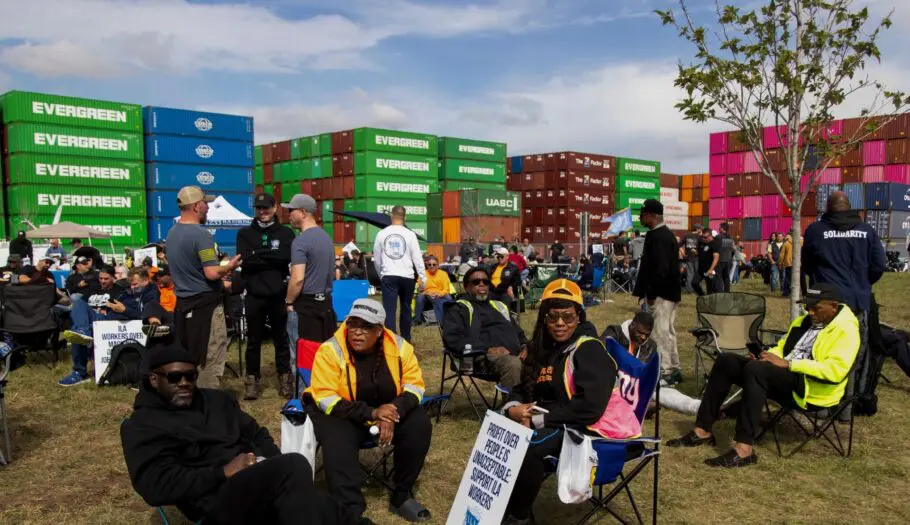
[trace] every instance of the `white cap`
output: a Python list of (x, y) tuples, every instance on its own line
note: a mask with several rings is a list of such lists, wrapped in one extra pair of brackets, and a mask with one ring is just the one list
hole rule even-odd
[(386, 313), (382, 304), (377, 301), (370, 299), (362, 298), (357, 300), (353, 303), (348, 317), (357, 317), (371, 324), (378, 325), (385, 323)]

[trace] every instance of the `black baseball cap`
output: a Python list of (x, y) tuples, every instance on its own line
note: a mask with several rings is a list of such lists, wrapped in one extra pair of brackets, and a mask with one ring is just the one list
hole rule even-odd
[(797, 302), (810, 306), (814, 305), (821, 301), (828, 301), (841, 302), (838, 292), (835, 286), (829, 283), (816, 283), (806, 289), (805, 295)]
[(275, 201), (274, 197), (270, 194), (266, 193), (261, 193), (256, 196), (253, 207), (256, 208), (264, 207), (265, 208), (270, 208), (275, 206)]
[(645, 200), (639, 214), (651, 213), (657, 215), (663, 215), (664, 211), (664, 207), (658, 200), (652, 199)]

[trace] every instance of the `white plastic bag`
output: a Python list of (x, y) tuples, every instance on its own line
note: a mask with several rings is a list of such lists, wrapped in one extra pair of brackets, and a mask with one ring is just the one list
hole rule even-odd
[(557, 468), (558, 494), (561, 501), (567, 504), (582, 503), (590, 499), (593, 494), (593, 486), (599, 458), (593, 449), (591, 437), (566, 428), (564, 429), (562, 446)]
[(282, 454), (291, 453), (298, 453), (304, 456), (309, 463), (315, 478), (315, 456), (318, 443), (317, 442), (311, 418), (307, 417), (305, 422), (301, 425), (296, 425), (289, 420), (286, 416), (282, 416), (281, 427), (281, 450)]

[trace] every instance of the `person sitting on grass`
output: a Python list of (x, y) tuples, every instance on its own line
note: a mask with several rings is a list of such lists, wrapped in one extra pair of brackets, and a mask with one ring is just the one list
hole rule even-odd
[[(303, 394), (307, 413), (312, 419), (317, 440), (321, 444), (328, 483), (331, 492), (352, 516), (360, 517), (367, 506), (361, 489), (367, 476), (359, 464), (359, 450), (370, 438), (370, 427), (378, 427), (377, 443), (381, 448), (394, 444), (393, 475), (394, 490), (389, 501), (389, 511), (411, 522), (429, 521), (431, 515), (427, 508), (414, 498), (413, 489), (422, 469), (431, 441), (432, 428), (429, 417), (421, 404), (424, 393), (424, 382), (413, 346), (396, 333), (384, 327), (386, 313), (382, 303), (369, 299), (359, 299), (354, 302), (349, 314), (331, 339), (319, 347), (313, 360), (310, 384)], [(362, 518), (361, 524), (373, 523), (367, 518)]]
[(431, 303), (438, 324), (442, 325), (444, 316), (444, 305), (452, 301), (450, 293), (451, 283), (448, 273), (439, 269), (439, 260), (434, 256), (430, 256), (425, 259), (426, 275), (426, 282), (421, 284), (422, 291), (415, 297), (415, 312), (414, 325), (420, 325), (423, 319), (423, 313), (426, 301)]
[(859, 324), (851, 309), (842, 303), (835, 287), (826, 283), (819, 283), (807, 289), (803, 301), (809, 313), (797, 318), (775, 348), (761, 353), (759, 358), (721, 352), (713, 366), (696, 418), (695, 428), (680, 438), (668, 441), (667, 445), (673, 447), (691, 447), (717, 444), (712, 425), (721, 417), (722, 404), (734, 384), (742, 387), (742, 399), (739, 404), (733, 448), (723, 455), (704, 462), (712, 467), (740, 467), (756, 464), (759, 458), (753, 450), (754, 441), (760, 430), (761, 413), (768, 398), (784, 406), (804, 408), (811, 407), (829, 408), (839, 404), (844, 394), (849, 373), (858, 354), (860, 341)]
[(172, 345), (150, 351), (142, 366), (146, 373), (134, 402), (133, 414), (121, 425), (120, 433), (124, 457), (133, 488), (151, 506), (175, 505), (190, 520), (221, 525), (273, 523), (288, 525), (303, 523), (334, 524), (352, 524), (357, 522), (345, 516), (342, 509), (331, 497), (318, 493), (314, 485), (312, 466), (300, 453), (282, 454), (267, 429), (240, 408), (233, 394), (220, 390), (197, 388), (198, 371), (193, 357), (181, 347)]

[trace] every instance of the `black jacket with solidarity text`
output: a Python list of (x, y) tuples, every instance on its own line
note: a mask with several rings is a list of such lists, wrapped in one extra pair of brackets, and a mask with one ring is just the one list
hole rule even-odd
[(250, 453), (267, 458), (279, 455), (280, 450), (273, 441), (268, 431), (242, 410), (233, 396), (222, 390), (198, 389), (190, 407), (185, 409), (173, 408), (163, 400), (145, 383), (135, 398), (133, 415), (121, 425), (121, 438), (125, 459), (133, 486), (150, 506), (175, 505), (189, 518), (195, 520), (212, 513), (217, 500), (217, 491), (226, 479), (222, 468), (239, 454)]
[(646, 236), (638, 274), (633, 292), (634, 296), (651, 300), (658, 298), (677, 303), (681, 300), (681, 293), (679, 259), (679, 246), (675, 235), (665, 225), (649, 231)]
[(237, 235), (237, 252), (243, 257), (241, 269), (247, 292), (258, 297), (284, 297), (291, 258), (291, 244), (295, 237), (292, 230), (275, 221), (264, 229), (255, 218), (250, 225), (240, 230)]

